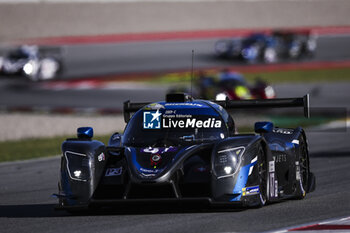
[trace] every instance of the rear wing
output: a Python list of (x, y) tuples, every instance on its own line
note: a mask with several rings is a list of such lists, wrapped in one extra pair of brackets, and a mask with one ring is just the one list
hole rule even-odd
[(130, 119), (132, 113), (136, 112), (140, 109), (149, 104), (152, 104), (150, 103), (145, 103), (147, 102), (141, 103), (131, 103), (130, 100), (123, 102), (123, 110), (124, 120), (126, 124)]
[[(259, 108), (273, 108), (296, 107), (304, 107), (304, 116), (309, 119), (310, 115), (309, 102), (309, 94), (299, 98), (287, 98), (265, 99), (243, 100), (235, 100), (215, 101), (211, 101), (221, 106), (226, 109), (236, 109)], [(147, 105), (152, 103), (132, 103), (129, 101), (125, 101), (123, 107), (124, 121), (127, 123), (130, 119), (131, 114), (137, 111)], [(167, 99), (169, 98), (168, 94)]]
[(306, 118), (310, 118), (309, 98), (309, 94), (306, 95), (300, 98), (287, 98), (265, 99), (243, 100), (234, 100), (216, 101), (212, 101), (215, 103), (221, 106), (226, 109), (233, 109), (238, 108), (242, 109), (253, 108), (273, 108), (296, 107), (303, 107), (304, 109), (304, 115)]

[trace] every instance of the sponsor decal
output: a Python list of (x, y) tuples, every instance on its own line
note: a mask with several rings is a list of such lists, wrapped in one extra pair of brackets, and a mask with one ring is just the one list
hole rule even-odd
[(297, 181), (301, 180), (301, 176), (300, 169), (299, 161), (297, 161), (295, 162), (296, 168), (296, 180), (299, 180)]
[(270, 178), (269, 182), (270, 186), (269, 189), (270, 193), (270, 197), (275, 197), (275, 173), (270, 173), (269, 180)]
[(104, 153), (101, 153), (98, 157), (98, 161), (100, 162), (105, 160), (105, 156)]
[(286, 134), (291, 135), (289, 134), (293, 134), (294, 131), (290, 129), (276, 128), (274, 128), (273, 131), (275, 133)]
[(275, 172), (275, 161), (269, 161), (269, 172)]
[(152, 165), (155, 169), (157, 165), (161, 162), (162, 158), (159, 154), (155, 154), (151, 156), (150, 160), (151, 162), (151, 167)]
[(275, 179), (275, 191), (274, 189), (275, 193), (275, 197), (278, 197), (278, 181), (279, 180)]
[(155, 147), (141, 148), (140, 151), (142, 153), (160, 154), (162, 154), (166, 152), (173, 152), (177, 151), (177, 148), (172, 146), (168, 147), (161, 147), (159, 148)]
[(159, 152), (159, 148), (155, 148), (149, 147), (150, 148), (141, 149), (141, 152), (147, 153), (151, 153), (154, 154)]
[(122, 173), (122, 169), (123, 171), (122, 167), (118, 167), (120, 168), (108, 168), (106, 171), (105, 176), (107, 177), (116, 176), (120, 176)]
[(151, 157), (151, 158), (153, 162), (157, 162), (161, 160), (161, 156), (157, 154), (156, 154)]
[(260, 191), (259, 186), (250, 186), (252, 187), (248, 187), (242, 188), (242, 196), (256, 195), (260, 193)]
[(273, 160), (274, 161), (269, 161), (269, 194), (271, 198), (277, 198), (278, 196), (278, 184), (275, 175), (275, 161)]
[(273, 158), (276, 163), (287, 162), (287, 155), (285, 154), (279, 154), (275, 156), (273, 156)]
[(159, 112), (159, 108), (157, 111), (144, 111), (143, 114), (143, 128), (146, 129), (161, 129), (161, 115), (163, 115)]
[(149, 174), (153, 174), (154, 175), (162, 171), (160, 170), (162, 169), (150, 169), (140, 168), (139, 170), (143, 173)]

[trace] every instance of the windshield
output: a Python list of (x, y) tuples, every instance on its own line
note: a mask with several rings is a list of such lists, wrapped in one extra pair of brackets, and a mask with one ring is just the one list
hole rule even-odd
[(123, 144), (127, 146), (142, 147), (150, 146), (154, 147), (183, 145), (194, 144), (218, 140), (227, 137), (227, 131), (226, 126), (219, 114), (213, 109), (203, 105), (202, 107), (196, 108), (163, 108), (155, 110), (140, 110), (132, 117), (125, 130), (123, 138)]
[(22, 59), (27, 59), (29, 58), (29, 54), (22, 52), (24, 51), (18, 50), (9, 54), (9, 59), (15, 59), (13, 60)]

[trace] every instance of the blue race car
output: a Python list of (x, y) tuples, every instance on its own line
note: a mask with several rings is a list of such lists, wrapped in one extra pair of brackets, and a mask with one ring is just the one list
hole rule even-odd
[(198, 201), (213, 205), (234, 206), (260, 206), (285, 199), (303, 199), (308, 192), (315, 190), (315, 177), (310, 169), (307, 141), (304, 130), (300, 127), (294, 129), (274, 127), (271, 122), (256, 122), (255, 127), (256, 134), (238, 134), (234, 121), (226, 109), (266, 107), (303, 107), (308, 116), (308, 97), (264, 100), (233, 100), (217, 101), (195, 100), (186, 94), (168, 94), (165, 101), (153, 103), (124, 103), (124, 118), (127, 123), (124, 134), (115, 133), (111, 137), (107, 146), (93, 139), (93, 129), (89, 127), (78, 128), (78, 137), (63, 142), (60, 174), (58, 199), (60, 208), (70, 211), (79, 210), (91, 207), (133, 202), (169, 202)]
[(309, 32), (299, 32), (297, 33), (286, 30), (277, 30), (271, 33), (254, 33), (242, 39), (237, 39), (233, 40), (227, 39), (217, 41), (215, 45), (215, 51), (217, 55), (222, 58), (230, 58), (239, 59), (251, 63), (257, 62), (259, 61), (267, 63), (273, 63), (285, 59), (298, 59), (304, 57), (311, 56), (315, 53), (317, 45), (316, 37)]

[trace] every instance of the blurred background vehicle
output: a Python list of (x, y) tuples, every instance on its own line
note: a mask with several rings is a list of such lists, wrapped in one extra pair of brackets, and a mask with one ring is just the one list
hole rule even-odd
[(258, 33), (254, 33), (242, 39), (224, 39), (220, 40), (215, 43), (215, 51), (218, 57), (228, 59), (237, 59), (252, 63), (258, 62), (271, 63), (277, 62), (283, 59), (298, 59), (312, 56), (316, 51), (317, 43), (316, 36), (309, 31), (297, 32), (286, 30), (276, 30), (271, 33), (264, 32)]
[(6, 76), (14, 76), (25, 77), (32, 81), (38, 81), (51, 80), (55, 78), (62, 68), (62, 64), (60, 60), (60, 48), (43, 48), (33, 45), (22, 45), (9, 51), (2, 56), (0, 56), (0, 74)]
[(174, 86), (170, 88), (168, 92), (171, 93), (181, 92), (190, 93), (196, 98), (201, 98), (209, 100), (224, 100), (228, 99), (231, 100), (254, 99), (271, 99), (276, 97), (276, 95), (273, 87), (258, 77), (254, 80), (256, 81), (252, 84), (248, 84), (246, 80), (242, 74), (238, 72), (232, 71), (228, 69), (224, 69), (219, 72), (215, 74), (209, 74), (203, 71), (199, 72), (196, 78), (193, 83), (194, 85), (191, 91), (191, 87), (185, 86)]

